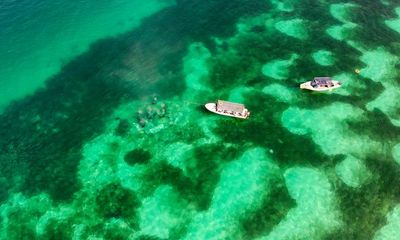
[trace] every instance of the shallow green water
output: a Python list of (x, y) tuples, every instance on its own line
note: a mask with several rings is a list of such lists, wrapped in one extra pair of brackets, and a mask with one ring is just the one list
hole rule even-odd
[[(168, 1), (126, 2), (121, 0), (108, 2), (50, 3), (17, 3), (10, 1), (0, 4), (0, 23), (7, 34), (0, 38), (1, 59), (9, 59), (0, 70), (1, 104), (6, 107), (0, 118), (0, 239), (281, 239), (398, 239), (400, 224), (400, 101), (398, 60), (400, 52), (400, 3), (393, 1), (357, 1), (348, 2), (263, 0), (241, 1)], [(252, 114), (246, 121), (211, 114), (204, 109), (203, 103), (223, 99), (244, 103)], [(342, 88), (326, 93), (316, 93), (300, 90), (299, 84), (316, 76), (329, 76), (342, 82)]]

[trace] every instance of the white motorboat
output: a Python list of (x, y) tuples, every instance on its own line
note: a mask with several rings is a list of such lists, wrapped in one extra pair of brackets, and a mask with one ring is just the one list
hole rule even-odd
[(314, 91), (323, 91), (335, 89), (341, 87), (341, 83), (339, 81), (333, 80), (329, 77), (316, 77), (311, 81), (310, 81), (300, 84), (300, 88), (302, 89), (306, 89)]
[(250, 114), (250, 112), (245, 107), (243, 104), (236, 103), (225, 101), (219, 100), (215, 103), (209, 103), (205, 104), (206, 109), (214, 113), (226, 116), (239, 118), (244, 119), (248, 118)]

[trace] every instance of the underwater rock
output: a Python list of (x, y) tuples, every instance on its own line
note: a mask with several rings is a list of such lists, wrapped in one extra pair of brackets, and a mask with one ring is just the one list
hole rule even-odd
[(158, 102), (158, 100), (154, 101), (154, 97), (153, 100), (149, 103), (145, 103), (142, 107), (137, 110), (136, 115), (136, 120), (138, 125), (142, 128), (151, 128), (156, 127), (163, 124), (158, 124), (161, 122), (166, 118), (168, 117), (167, 114), (167, 104), (164, 102)]

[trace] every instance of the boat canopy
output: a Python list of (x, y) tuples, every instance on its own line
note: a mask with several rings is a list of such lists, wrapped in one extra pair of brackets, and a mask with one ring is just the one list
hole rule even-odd
[(312, 80), (311, 85), (314, 86), (323, 86), (325, 85), (332, 86), (334, 85), (331, 78), (329, 77), (316, 77)]
[(245, 108), (243, 104), (234, 103), (226, 101), (220, 100), (218, 100), (217, 105), (217, 110), (222, 111), (231, 111), (235, 112), (242, 113), (245, 111)]

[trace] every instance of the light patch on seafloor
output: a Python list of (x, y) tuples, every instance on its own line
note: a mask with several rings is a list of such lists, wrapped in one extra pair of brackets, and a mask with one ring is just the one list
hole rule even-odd
[(303, 135), (310, 134), (314, 142), (320, 146), (322, 151), (328, 155), (347, 154), (351, 154), (357, 157), (362, 158), (375, 149), (379, 149), (380, 144), (372, 140), (367, 136), (356, 134), (351, 131), (344, 122), (347, 120), (357, 120), (363, 118), (363, 110), (346, 103), (336, 102), (328, 106), (313, 110), (307, 109), (301, 109), (297, 107), (290, 107), (284, 111), (281, 117), (282, 125), (294, 134)]
[(387, 224), (375, 233), (374, 240), (397, 240), (399, 239), (400, 219), (400, 205), (397, 205), (387, 216)]
[(191, 90), (207, 90), (208, 88), (205, 83), (205, 79), (207, 78), (209, 72), (207, 64), (208, 60), (211, 56), (211, 55), (208, 49), (204, 47), (201, 43), (194, 43), (189, 46), (189, 50), (188, 54), (184, 58), (184, 70), (186, 86)]
[(327, 50), (319, 50), (317, 51), (312, 53), (312, 57), (314, 61), (320, 65), (325, 66), (329, 66), (334, 64), (335, 60), (335, 59), (332, 52)]
[(351, 14), (351, 10), (359, 6), (355, 4), (351, 3), (340, 3), (336, 4), (331, 4), (330, 8), (330, 12), (332, 16), (342, 23), (342, 25), (338, 25), (332, 26), (326, 29), (326, 33), (333, 38), (340, 41), (344, 41), (350, 46), (360, 51), (364, 50), (361, 45), (354, 41), (349, 38), (351, 33), (358, 25), (352, 22), (351, 22), (350, 18)]
[(171, 186), (165, 185), (160, 185), (155, 191), (153, 195), (143, 200), (141, 207), (139, 208), (140, 224), (140, 232), (145, 235), (157, 237), (163, 239), (170, 239), (171, 230), (175, 227), (184, 224), (188, 219), (190, 211), (188, 211), (188, 205)]
[(399, 143), (395, 145), (392, 150), (392, 155), (395, 161), (400, 165), (400, 143)]
[(189, 225), (186, 237), (184, 239), (239, 239), (239, 230), (238, 221), (242, 218), (246, 216), (249, 211), (255, 211), (259, 208), (266, 197), (267, 197), (271, 187), (271, 182), (279, 176), (279, 169), (275, 163), (267, 156), (265, 150), (261, 148), (255, 148), (246, 151), (240, 158), (229, 163), (223, 168), (219, 182), (214, 191), (210, 208), (205, 212), (195, 216)]
[(292, 103), (295, 98), (295, 93), (286, 87), (280, 84), (275, 83), (265, 86), (262, 90), (262, 92), (275, 98), (276, 100), (287, 103)]
[(399, 57), (393, 55), (386, 50), (382, 47), (369, 51), (363, 53), (361, 59), (367, 66), (361, 70), (360, 74), (364, 77), (368, 78), (376, 82), (380, 82), (384, 86), (385, 90), (375, 99), (367, 103), (366, 108), (370, 111), (375, 109), (379, 109), (389, 117), (392, 123), (397, 126), (400, 126), (400, 113), (399, 115), (400, 106), (399, 101), (394, 101), (394, 99), (400, 99), (400, 94), (397, 90), (399, 86), (395, 79), (397, 75), (397, 70), (396, 65), (399, 61)]
[(289, 59), (281, 60), (274, 60), (263, 65), (262, 70), (262, 72), (265, 76), (273, 78), (279, 80), (283, 80), (288, 78), (289, 74), (289, 68), (294, 64), (295, 60), (299, 58), (299, 55), (295, 53), (291, 55)]
[(388, 116), (392, 124), (396, 126), (400, 127), (400, 113), (399, 115), (400, 106), (399, 102), (394, 99), (400, 99), (400, 93), (397, 89), (399, 88), (394, 86), (393, 86), (385, 89), (377, 98), (372, 101), (367, 103), (366, 107), (369, 111), (373, 111), (374, 109), (378, 109), (380, 110)]
[(370, 78), (372, 80), (376, 82), (380, 82), (385, 85), (391, 77), (394, 77), (397, 72), (396, 65), (399, 61), (398, 57), (389, 53), (384, 47), (380, 47), (373, 50), (367, 51), (363, 53), (360, 59), (363, 62), (367, 65), (366, 67), (361, 69), (360, 75), (366, 78)]
[(292, 12), (294, 9), (293, 3), (291, 1), (287, 0), (272, 0), (271, 2), (279, 11), (288, 12)]
[(366, 88), (366, 83), (359, 80), (355, 77), (355, 76), (348, 73), (342, 73), (332, 76), (333, 77), (331, 78), (340, 82), (342, 87), (341, 87), (337, 89), (332, 93), (345, 96), (354, 95), (360, 95)]
[(351, 10), (354, 8), (360, 7), (358, 5), (351, 3), (336, 3), (330, 5), (330, 14), (336, 19), (344, 23), (350, 22)]
[(164, 158), (166, 158), (168, 163), (172, 166), (173, 166), (182, 170), (185, 175), (187, 176), (187, 162), (189, 159), (194, 157), (193, 154), (193, 145), (191, 145), (181, 142), (177, 142), (169, 145), (162, 149)]
[(306, 21), (302, 19), (292, 19), (290, 20), (285, 20), (279, 21), (275, 23), (275, 29), (276, 29), (280, 32), (291, 37), (301, 40), (307, 40), (309, 37)]
[(228, 100), (234, 102), (241, 103), (245, 101), (244, 95), (247, 93), (249, 93), (252, 89), (248, 87), (239, 86), (231, 90), (229, 95)]
[[(260, 15), (248, 18), (240, 19), (238, 23), (236, 25), (237, 33), (232, 37), (226, 40), (231, 44), (235, 44), (233, 43), (241, 40), (237, 39), (241, 36), (248, 34), (254, 34), (253, 28), (255, 27), (259, 27), (264, 25), (266, 20), (271, 18), (270, 14), (269, 13), (265, 13)], [(212, 38), (217, 41), (216, 42), (217, 45), (222, 46), (223, 41), (219, 40), (219, 42), (216, 38)], [(220, 49), (221, 53), (222, 52), (226, 51), (226, 49)]]
[(343, 161), (336, 165), (335, 169), (338, 176), (346, 185), (353, 188), (357, 188), (362, 186), (372, 175), (372, 174), (367, 168), (363, 162), (363, 161), (350, 155), (343, 160)]
[(110, 133), (101, 135), (84, 145), (83, 150), (83, 157), (79, 165), (78, 175), (81, 182), (84, 188), (93, 189), (99, 189), (105, 185), (110, 183), (115, 180), (115, 173), (110, 164), (107, 160), (111, 161), (117, 158), (117, 156), (113, 155), (109, 145), (115, 142), (119, 142), (119, 138)]
[(52, 203), (50, 197), (46, 194), (42, 194), (38, 195), (28, 198), (21, 194), (22, 193), (18, 193), (10, 196), (7, 202), (3, 203), (0, 207), (0, 214), (1, 218), (0, 225), (0, 239), (24, 239), (28, 234), (32, 236), (36, 234), (36, 227), (41, 215), (45, 214), (47, 210), (51, 208)]
[(342, 25), (336, 25), (332, 26), (327, 29), (326, 28), (326, 33), (333, 38), (340, 41), (346, 40), (350, 32), (356, 27), (357, 27), (357, 24), (351, 23), (346, 23)]
[(48, 210), (47, 212), (40, 217), (37, 223), (36, 228), (36, 232), (38, 236), (44, 237), (46, 233), (47, 229), (53, 227), (50, 225), (54, 222), (66, 222), (67, 220), (75, 215), (75, 210), (70, 207), (62, 206), (57, 208)]
[(287, 169), (284, 175), (286, 184), (289, 194), (297, 202), (297, 207), (290, 210), (282, 221), (274, 227), (268, 235), (261, 238), (258, 240), (276, 240), (299, 239), (321, 239), (328, 234), (333, 232), (339, 228), (342, 224), (335, 204), (336, 198), (332, 187), (324, 173), (312, 168), (298, 167)]
[(390, 4), (390, 0), (380, 0), (381, 3), (387, 6), (391, 5)]
[(398, 16), (398, 18), (389, 20), (386, 20), (384, 21), (386, 25), (392, 29), (400, 34), (400, 7), (397, 7), (395, 10)]

